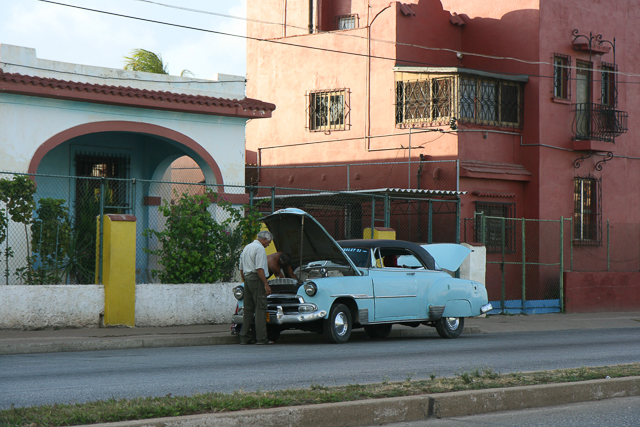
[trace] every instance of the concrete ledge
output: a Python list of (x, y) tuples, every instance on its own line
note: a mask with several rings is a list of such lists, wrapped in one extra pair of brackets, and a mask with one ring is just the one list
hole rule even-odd
[(362, 426), (423, 420), (431, 418), (443, 418), (558, 405), (640, 395), (640, 376), (614, 379), (604, 379), (570, 383), (458, 392), (405, 397), (291, 407), (212, 414), (101, 424), (93, 424), (92, 427), (169, 427), (178, 426), (182, 427), (197, 426), (234, 427), (242, 425), (259, 425), (264, 427), (291, 426), (317, 427), (332, 426)]

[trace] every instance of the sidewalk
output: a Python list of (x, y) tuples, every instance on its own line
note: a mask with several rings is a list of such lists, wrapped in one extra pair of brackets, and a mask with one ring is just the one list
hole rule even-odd
[[(0, 330), (0, 355), (34, 353), (145, 348), (238, 344), (238, 337), (231, 335), (231, 324), (220, 324), (216, 325), (205, 325), (135, 328), (100, 328), (27, 331), (11, 330)], [(466, 318), (464, 334), (517, 332), (534, 331), (548, 331), (573, 329), (622, 328), (640, 328), (640, 312), (624, 312), (618, 313), (566, 314), (516, 315), (495, 315), (483, 318)], [(304, 342), (322, 340), (317, 334), (299, 331), (284, 331), (277, 343)], [(391, 336), (427, 336), (436, 334), (434, 328), (422, 326), (416, 328), (394, 325)], [(364, 331), (359, 329), (352, 332), (352, 340), (365, 339)]]

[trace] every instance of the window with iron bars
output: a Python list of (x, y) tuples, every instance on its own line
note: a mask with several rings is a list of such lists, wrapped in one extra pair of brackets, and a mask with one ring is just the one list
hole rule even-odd
[(472, 123), (511, 127), (521, 127), (522, 121), (522, 84), (490, 79), (462, 76), (460, 80), (460, 108), (458, 121)]
[(358, 17), (355, 13), (350, 15), (342, 15), (336, 17), (336, 30), (345, 30), (357, 28), (357, 23)]
[(516, 248), (515, 225), (515, 203), (509, 203), (483, 202), (477, 201), (475, 210), (476, 226), (476, 241), (484, 243), (488, 253), (502, 253), (504, 244), (504, 251), (507, 253), (514, 253)]
[(590, 175), (585, 177), (574, 177), (574, 215), (573, 219), (574, 235), (574, 244), (585, 245), (599, 245), (601, 241), (601, 181), (602, 180)]
[(571, 56), (556, 53), (554, 56), (554, 98), (567, 99), (571, 98), (570, 86), (571, 64)]
[(429, 121), (438, 121), (442, 119), (447, 120), (453, 116), (453, 96), (452, 91), (454, 78), (452, 77), (413, 81), (400, 81), (396, 82), (396, 124)]
[(522, 83), (492, 79), (469, 75), (455, 75), (457, 76), (428, 78), (415, 81), (396, 81), (396, 125), (403, 125), (417, 123), (443, 124), (449, 122), (454, 116), (460, 122), (507, 127), (522, 127), (522, 101), (523, 87)]
[[(74, 159), (77, 177), (110, 178), (119, 178), (107, 180), (106, 184), (104, 202), (106, 207), (105, 212), (110, 213), (127, 213), (131, 206), (129, 200), (130, 194), (128, 181), (117, 179), (124, 179), (129, 178), (130, 168), (130, 155), (125, 155), (98, 153), (76, 152)], [(97, 204), (100, 200), (100, 192), (101, 184), (99, 180), (90, 180), (76, 179), (76, 207), (91, 200)]]
[(348, 90), (341, 90), (313, 92), (308, 95), (309, 114), (308, 117), (309, 122), (308, 126), (309, 130), (314, 131), (343, 130), (347, 129), (347, 123), (348, 107), (347, 100)]

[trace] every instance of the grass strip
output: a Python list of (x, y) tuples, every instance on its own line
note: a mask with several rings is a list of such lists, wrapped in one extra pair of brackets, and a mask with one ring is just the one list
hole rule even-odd
[(458, 372), (452, 377), (438, 378), (435, 374), (424, 380), (413, 380), (414, 374), (408, 374), (403, 382), (391, 382), (385, 379), (380, 383), (326, 387), (315, 383), (307, 389), (297, 389), (249, 392), (239, 391), (232, 393), (209, 393), (190, 396), (168, 396), (152, 398), (115, 399), (71, 405), (59, 404), (20, 408), (15, 407), (0, 411), (0, 426), (52, 427), (146, 419), (267, 408), (405, 396), (461, 391), (583, 381), (597, 379), (640, 376), (640, 363), (634, 364), (519, 373), (501, 374), (487, 367), (480, 367)]

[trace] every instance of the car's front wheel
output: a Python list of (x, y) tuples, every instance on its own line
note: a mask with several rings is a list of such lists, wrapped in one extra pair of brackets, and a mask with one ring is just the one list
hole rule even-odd
[(437, 331), (440, 337), (445, 338), (458, 338), (461, 334), (463, 330), (464, 326), (464, 318), (462, 317), (458, 318), (456, 317), (443, 317), (434, 323)]
[(336, 304), (331, 310), (328, 318), (324, 322), (324, 333), (328, 340), (333, 343), (343, 343), (347, 342), (350, 336), (352, 328), (351, 319), (351, 314), (348, 308), (342, 304)]

